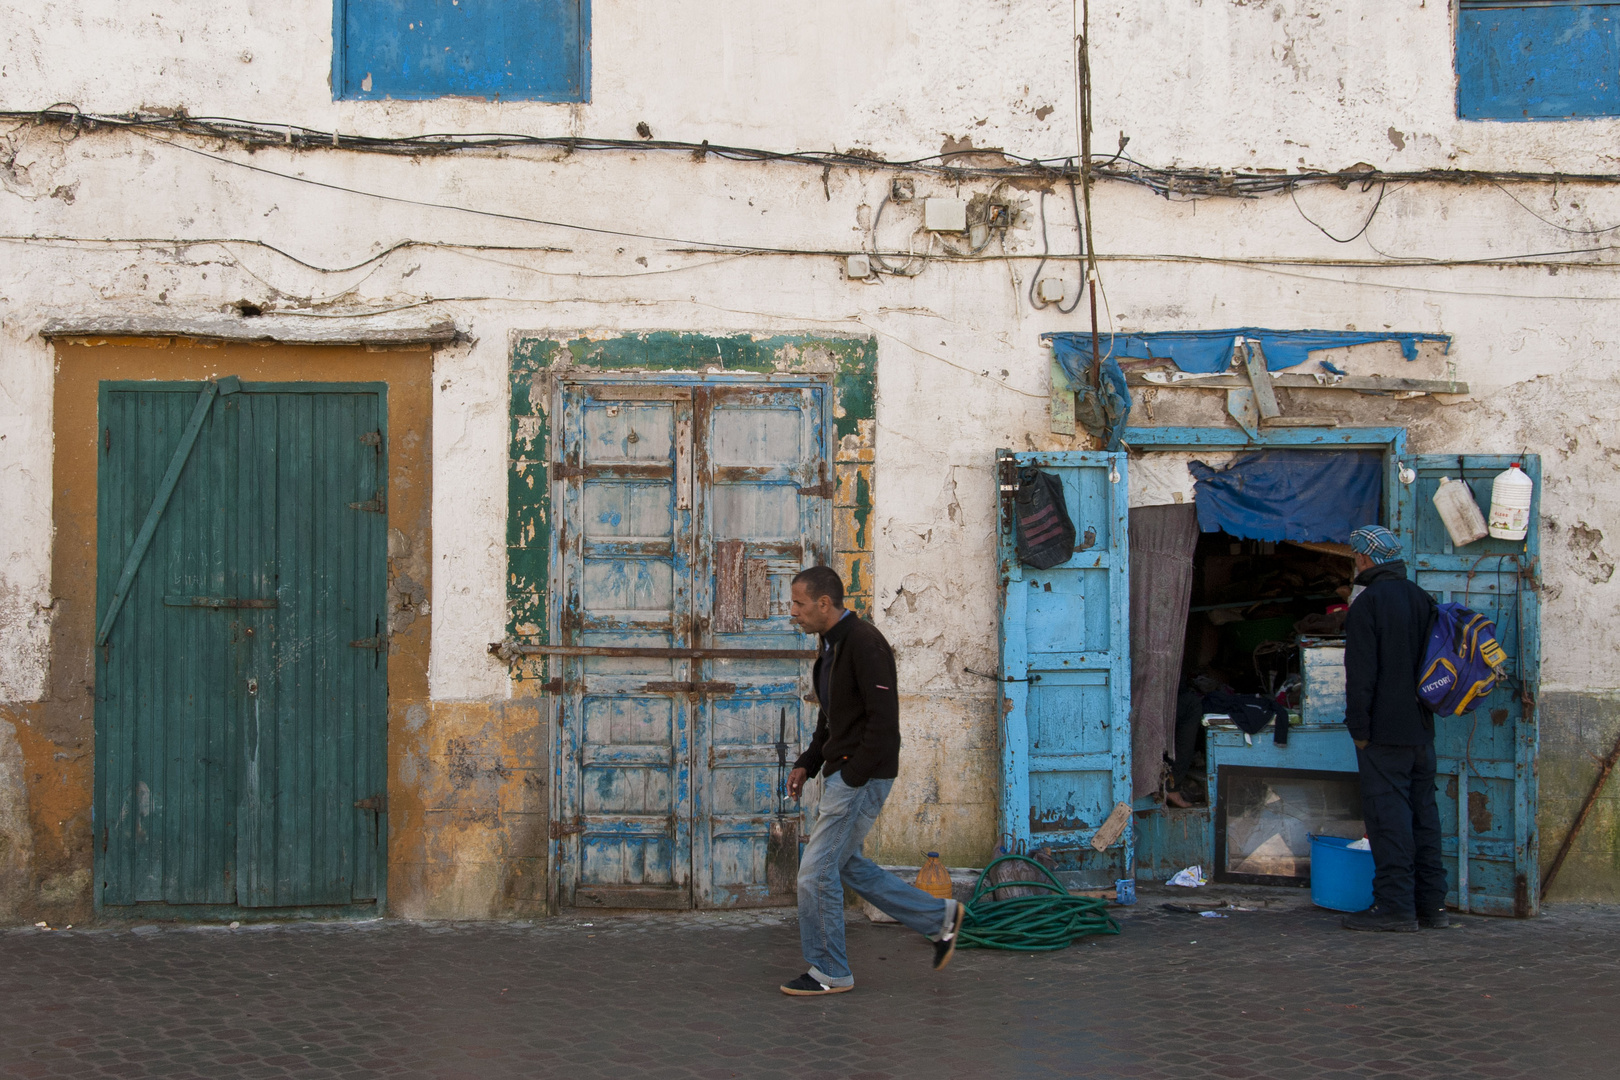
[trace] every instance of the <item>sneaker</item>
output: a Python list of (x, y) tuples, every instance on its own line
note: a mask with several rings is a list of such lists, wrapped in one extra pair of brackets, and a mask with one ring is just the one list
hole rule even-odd
[(950, 929), (934, 944), (933, 970), (942, 969), (950, 960), (954, 953), (959, 935), (965, 916), (965, 905), (959, 902), (954, 902), (954, 915)]
[(1419, 928), (1417, 917), (1410, 915), (1401, 915), (1381, 910), (1376, 905), (1368, 909), (1344, 916), (1341, 920), (1341, 925), (1344, 929), (1356, 931), (1416, 932)]
[(781, 993), (791, 996), (817, 996), (850, 992), (854, 986), (831, 986), (821, 982), (807, 972), (780, 986)]
[(1421, 929), (1449, 929), (1454, 925), (1445, 909), (1441, 908), (1435, 912), (1418, 915), (1417, 920)]

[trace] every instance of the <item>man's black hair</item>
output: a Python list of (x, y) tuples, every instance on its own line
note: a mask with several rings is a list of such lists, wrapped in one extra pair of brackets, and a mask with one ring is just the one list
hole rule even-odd
[(829, 567), (822, 565), (818, 565), (803, 570), (794, 577), (793, 584), (805, 584), (809, 597), (813, 600), (821, 596), (828, 596), (835, 606), (842, 607), (844, 598), (844, 585), (838, 573)]

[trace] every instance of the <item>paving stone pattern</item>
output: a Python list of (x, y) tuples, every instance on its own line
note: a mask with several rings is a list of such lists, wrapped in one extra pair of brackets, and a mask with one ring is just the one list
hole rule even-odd
[(858, 987), (851, 995), (789, 1000), (775, 986), (802, 969), (792, 912), (561, 918), (526, 925), (366, 923), (219, 928), (139, 926), (90, 930), (0, 932), (0, 1077), (256, 1078), (307, 1077), (496, 1078), (513, 1077), (849, 1080), (1054, 1077), (1157, 1078), (1614, 1078), (1620, 1069), (1620, 909), (1562, 908), (1533, 922), (1470, 919), (1462, 929), (1413, 935), (1346, 934), (1329, 913), (1306, 909), (1234, 912), (1225, 920), (1169, 913), (1151, 896), (1127, 915), (1124, 932), (1053, 954), (962, 952), (945, 972), (931, 972), (924, 941), (900, 928), (850, 924)]

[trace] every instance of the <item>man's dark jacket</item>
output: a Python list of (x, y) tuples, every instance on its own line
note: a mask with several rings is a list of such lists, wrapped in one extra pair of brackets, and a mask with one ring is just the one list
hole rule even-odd
[(1417, 680), (1437, 606), (1427, 592), (1406, 577), (1405, 562), (1397, 561), (1373, 566), (1355, 578), (1364, 588), (1352, 604), (1345, 621), (1346, 723), (1354, 740), (1390, 745), (1416, 746), (1430, 744), (1434, 738), (1432, 714), (1417, 695)]
[(820, 706), (817, 728), (811, 743), (793, 766), (805, 769), (808, 775), (842, 773), (845, 784), (860, 788), (870, 779), (891, 779), (897, 776), (900, 744), (896, 666), (891, 646), (876, 628), (851, 613), (822, 635), (824, 646), (814, 668), (813, 680)]

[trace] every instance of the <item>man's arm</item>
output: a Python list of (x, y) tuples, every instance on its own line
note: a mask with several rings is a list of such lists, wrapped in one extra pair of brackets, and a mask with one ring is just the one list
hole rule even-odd
[[(802, 770), (807, 778), (816, 776), (820, 771), (824, 763), (822, 750), (828, 737), (828, 723), (825, 709), (821, 707), (818, 711), (817, 725), (811, 742), (795, 761), (792, 769), (796, 773)], [(797, 798), (797, 790), (789, 792)]]
[(870, 647), (856, 647), (851, 650), (856, 685), (862, 699), (865, 717), (860, 745), (842, 766), (841, 773), (845, 783), (852, 787), (863, 787), (877, 767), (877, 762), (888, 753), (894, 752), (899, 741), (897, 680), (892, 650), (874, 644)]
[(1352, 604), (1345, 621), (1346, 725), (1357, 744), (1365, 744), (1370, 738), (1371, 712), (1378, 671), (1376, 625), (1370, 601)]

